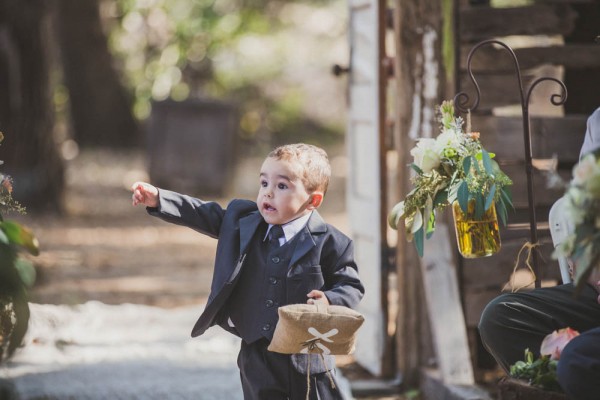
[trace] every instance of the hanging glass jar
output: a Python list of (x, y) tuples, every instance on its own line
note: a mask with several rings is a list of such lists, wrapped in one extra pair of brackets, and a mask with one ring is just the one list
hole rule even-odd
[(470, 200), (468, 204), (468, 212), (465, 214), (457, 201), (455, 201), (452, 206), (457, 240), (459, 250), (462, 256), (466, 258), (474, 258), (491, 256), (500, 250), (501, 245), (498, 220), (494, 202), (490, 207), (480, 218), (475, 218), (475, 200)]

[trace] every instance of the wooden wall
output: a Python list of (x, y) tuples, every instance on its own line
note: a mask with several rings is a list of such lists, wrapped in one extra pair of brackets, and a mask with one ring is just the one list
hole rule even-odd
[[(565, 81), (569, 96), (564, 107), (555, 107), (550, 102), (551, 93), (560, 93), (559, 86), (552, 82), (545, 82), (535, 87), (532, 97), (531, 144), (534, 159), (544, 160), (557, 157), (559, 174), (569, 180), (572, 166), (577, 162), (585, 130), (587, 116), (600, 105), (600, 45), (594, 42), (595, 36), (600, 34), (600, 2), (580, 0), (576, 1), (539, 1), (531, 6), (501, 9), (465, 1), (459, 1), (457, 16), (457, 85), (473, 98), (475, 94), (467, 73), (467, 55), (476, 43), (493, 37), (512, 45), (522, 73), (525, 94), (532, 81), (549, 73)], [(523, 133), (523, 120), (520, 114), (521, 99), (513, 60), (505, 48), (490, 45), (477, 49), (472, 58), (472, 71), (481, 88), (481, 101), (472, 118), (472, 130), (480, 132), (485, 147), (496, 154), (496, 159), (514, 182), (512, 190), (515, 211), (509, 214), (509, 225), (502, 229), (502, 248), (500, 253), (489, 258), (459, 261), (459, 277), (467, 327), (472, 331), (474, 353), (478, 359), (476, 327), (483, 309), (490, 300), (501, 293), (505, 284), (510, 278), (519, 250), (530, 237), (528, 203), (525, 168), (525, 151)], [(548, 210), (555, 200), (562, 195), (563, 189), (547, 189), (545, 172), (534, 169), (534, 195), (541, 255), (539, 276), (548, 284), (555, 284), (560, 278), (558, 263), (551, 258), (552, 246), (547, 224)], [(500, 116), (499, 107), (509, 109), (520, 111), (513, 116)], [(589, 77), (583, 84), (578, 77)], [(599, 31), (591, 35), (594, 26)]]

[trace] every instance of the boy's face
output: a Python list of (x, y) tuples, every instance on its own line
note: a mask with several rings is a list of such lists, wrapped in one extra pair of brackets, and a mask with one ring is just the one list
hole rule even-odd
[(319, 205), (314, 205), (313, 193), (309, 193), (298, 175), (300, 168), (292, 162), (284, 160), (279, 160), (268, 157), (264, 162), (261, 168), (260, 177), (260, 186), (257, 199), (257, 204), (260, 212), (267, 223), (281, 225), (293, 220), (308, 213)]

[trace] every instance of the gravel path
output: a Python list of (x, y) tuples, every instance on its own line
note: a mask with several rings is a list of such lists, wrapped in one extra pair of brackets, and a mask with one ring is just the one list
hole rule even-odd
[[(212, 328), (200, 338), (190, 339), (189, 330), (202, 308), (192, 306), (169, 309), (134, 304), (108, 305), (94, 301), (76, 306), (31, 304), (32, 317), (24, 345), (11, 360), (0, 368), (0, 384), (10, 393), (0, 397), (12, 400), (102, 400), (106, 399), (149, 400), (179, 399), (226, 400), (243, 399), (236, 362), (240, 340), (218, 328)], [(351, 398), (348, 382), (338, 375), (347, 398)]]

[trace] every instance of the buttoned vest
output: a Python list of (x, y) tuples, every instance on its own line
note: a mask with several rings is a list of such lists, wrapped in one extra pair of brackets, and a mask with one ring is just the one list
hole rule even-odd
[(248, 255), (233, 293), (228, 302), (227, 309), (238, 333), (246, 343), (251, 343), (263, 337), (271, 341), (278, 319), (278, 307), (286, 304), (286, 278), (289, 262), (297, 242), (296, 237), (277, 248), (273, 248), (269, 251), (268, 242), (263, 241), (264, 230), (258, 229), (259, 233), (254, 236)]

